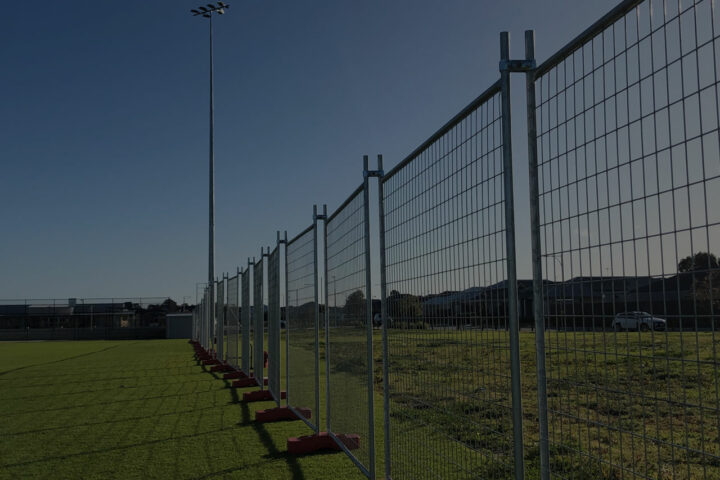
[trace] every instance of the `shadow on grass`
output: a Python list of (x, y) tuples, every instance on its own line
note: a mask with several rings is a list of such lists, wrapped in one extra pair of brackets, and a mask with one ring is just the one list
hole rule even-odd
[[(217, 380), (222, 380), (226, 387), (230, 392), (232, 399), (232, 403), (240, 404), (241, 408), (242, 420), (236, 425), (241, 426), (250, 426), (255, 432), (268, 453), (261, 457), (267, 459), (284, 460), (289, 468), (293, 480), (304, 480), (306, 477), (299, 464), (295, 455), (291, 455), (286, 451), (281, 451), (275, 443), (272, 437), (263, 424), (256, 422), (252, 416), (248, 403), (243, 402), (239, 397), (237, 388), (232, 387), (232, 380), (222, 378), (225, 374), (222, 372), (212, 372), (204, 365), (198, 362), (204, 373), (207, 373)], [(216, 471), (197, 478), (202, 479), (210, 478), (220, 475), (225, 475), (242, 470), (246, 467), (234, 467), (232, 468)], [(240, 444), (235, 446), (240, 449)]]

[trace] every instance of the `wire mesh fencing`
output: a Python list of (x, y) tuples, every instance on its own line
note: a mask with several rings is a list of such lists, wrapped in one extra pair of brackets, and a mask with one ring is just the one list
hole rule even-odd
[(253, 367), (254, 375), (261, 390), (264, 389), (264, 371), (265, 361), (264, 357), (265, 349), (265, 310), (264, 267), (266, 262), (264, 261), (265, 253), (254, 265), (253, 272), (253, 293), (254, 297), (253, 312)]
[[(242, 366), (250, 373), (250, 326), (253, 319), (253, 367), (261, 385), (263, 372), (264, 279), (268, 280), (269, 386), (276, 401), (280, 383), (280, 332), (282, 281), (286, 292), (286, 381), (288, 405), (314, 411), (306, 423), (319, 433), (321, 393), (325, 392), (325, 424), (330, 435), (368, 477), (375, 478), (383, 468), (386, 479), (542, 478), (593, 479), (720, 479), (720, 340), (716, 334), (720, 304), (720, 65), (720, 15), (713, 1), (625, 0), (540, 66), (534, 66), (534, 35), (526, 31), (526, 59), (510, 60), (508, 34), (501, 34), (500, 78), (388, 173), (364, 169), (365, 180), (332, 215), (314, 213), (314, 223), (286, 244), (284, 258), (279, 247), (267, 259), (268, 273), (263, 276), (264, 258), (242, 274)], [(530, 192), (528, 205), (515, 206), (513, 194), (509, 77), (512, 71), (526, 73)], [(516, 279), (514, 211), (530, 207), (532, 280)], [(374, 302), (371, 230), (368, 181), (378, 176), (380, 301)], [(212, 347), (213, 287), (208, 288), (196, 318), (196, 333), (208, 348)], [(385, 449), (375, 448), (375, 413), (382, 394)], [(374, 327), (382, 329), (382, 365), (373, 344)], [(325, 379), (321, 371), (320, 314), (324, 320)], [(230, 294), (232, 278), (228, 283), (228, 306), (238, 302)]]
[(226, 312), (227, 324), (227, 347), (226, 358), (229, 365), (237, 369), (241, 368), (240, 367), (239, 340), (240, 336), (240, 314), (239, 291), (239, 283), (240, 275), (238, 271), (238, 274), (232, 277), (227, 280), (227, 308)]
[(508, 277), (506, 242), (502, 123), (500, 84), (495, 84), (429, 140), (383, 178), (387, 306), (388, 318), (378, 320), (388, 326), (391, 460), (393, 478), (510, 478), (513, 474), (513, 432), (511, 386)]
[(251, 343), (251, 321), (252, 323), (251, 308), (251, 270), (252, 263), (248, 260), (248, 265), (243, 272), (241, 278), (241, 286), (242, 290), (241, 297), (242, 304), (241, 313), (241, 370), (250, 377), (252, 364), (251, 353), (252, 344)]
[(547, 378), (550, 473), (555, 478), (720, 478), (720, 416), (718, 408), (718, 342), (716, 337), (720, 276), (716, 254), (720, 245), (720, 184), (718, 120), (718, 44), (720, 18), (713, 2), (644, 1), (624, 2), (582, 36), (538, 68), (535, 77), (539, 185), (540, 257), (544, 274), (543, 296)]
[(226, 340), (225, 317), (225, 278), (216, 282), (216, 315), (217, 355), (218, 360), (225, 361), (225, 344)]
[[(361, 470), (369, 476), (375, 478), (373, 390), (372, 330), (368, 265), (369, 224), (367, 220), (366, 184), (359, 187), (325, 222), (326, 276), (326, 291), (332, 289), (332, 297), (328, 291), (326, 346), (327, 401), (329, 416), (327, 420), (327, 429)], [(358, 436), (358, 442), (337, 439), (340, 434)]]
[(281, 362), (281, 341), (280, 336), (281, 306), (280, 302), (281, 290), (280, 274), (281, 262), (281, 245), (279, 241), (276, 247), (268, 257), (268, 321), (267, 325), (268, 335), (268, 389), (279, 407), (281, 396), (281, 374), (280, 370)]
[(286, 291), (287, 295), (286, 307), (287, 321), (286, 327), (287, 359), (286, 375), (287, 405), (297, 413), (299, 408), (311, 409), (311, 419), (298, 414), (314, 431), (319, 431), (319, 386), (316, 381), (316, 373), (319, 367), (319, 353), (316, 332), (318, 322), (317, 311), (317, 293), (315, 288), (318, 280), (317, 263), (317, 244), (315, 222), (287, 243)]

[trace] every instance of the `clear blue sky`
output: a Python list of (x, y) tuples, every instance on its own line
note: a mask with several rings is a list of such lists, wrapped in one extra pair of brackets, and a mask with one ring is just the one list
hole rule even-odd
[[(193, 1), (60, 2), (43, 0), (15, 5), (0, 18), (0, 188), (0, 298), (42, 298), (152, 296), (195, 299), (195, 283), (207, 278), (208, 37), (206, 20), (189, 16)], [(293, 236), (310, 223), (313, 203), (326, 203), (332, 212), (361, 181), (361, 155), (383, 153), (388, 170), (498, 77), (499, 31), (510, 30), (513, 57), (523, 57), (523, 30), (536, 29), (537, 57), (541, 62), (615, 5), (616, 1), (345, 0), (232, 0), (229, 12), (215, 21), (216, 131), (216, 270), (233, 272), (263, 246), (273, 244), (278, 228)], [(513, 81), (517, 204), (527, 205), (526, 145), (520, 120), (524, 115), (524, 78), (517, 74)], [(526, 257), (527, 217), (518, 215), (519, 254)], [(521, 264), (520, 277), (529, 278), (529, 268)]]

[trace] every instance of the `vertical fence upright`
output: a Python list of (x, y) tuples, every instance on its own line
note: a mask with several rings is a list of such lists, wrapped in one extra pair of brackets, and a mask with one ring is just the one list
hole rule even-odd
[(280, 233), (278, 230), (276, 247), (268, 257), (268, 389), (277, 405), (280, 406), (281, 396), (281, 376), (280, 372), (281, 352), (280, 325), (281, 319), (281, 264), (282, 260), (281, 255), (281, 249), (283, 242), (280, 238)]
[(380, 172), (377, 190), (378, 194), (378, 222), (380, 283), (381, 305), (382, 348), (383, 408), (384, 472), (386, 480), (391, 478), (390, 421), (389, 353), (388, 338), (389, 319), (387, 305), (387, 285), (385, 239), (385, 221), (383, 177), (384, 175), (382, 155), (378, 155), (377, 162), (378, 171)]
[[(547, 409), (547, 394), (545, 356), (545, 326), (543, 314), (542, 285), (542, 273), (540, 237), (540, 219), (538, 199), (539, 187), (537, 157), (537, 128), (535, 110), (536, 101), (534, 80), (535, 70), (531, 69), (525, 73), (526, 79), (527, 129), (528, 139), (528, 169), (530, 208), (531, 252), (532, 268), (533, 312), (535, 333), (538, 415), (538, 434), (540, 474), (541, 480), (549, 480), (549, 455)], [(535, 62), (535, 40), (533, 31), (525, 31), (525, 52), (527, 61)]]
[(508, 300), (507, 305), (509, 318), (512, 404), (514, 464), (515, 476), (518, 480), (524, 478), (523, 426), (521, 392), (519, 332), (517, 277), (517, 268), (515, 234), (515, 211), (514, 198), (511, 117), (510, 74), (514, 69), (510, 59), (510, 44), (508, 32), (502, 32), (500, 45), (501, 103), (501, 118), (503, 145), (502, 151), (503, 161), (503, 184), (505, 208), (505, 243), (507, 267), (507, 292)]

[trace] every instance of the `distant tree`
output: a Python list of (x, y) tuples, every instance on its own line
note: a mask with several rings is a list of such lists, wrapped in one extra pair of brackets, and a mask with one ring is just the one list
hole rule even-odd
[(694, 294), (695, 309), (700, 313), (706, 314), (712, 311), (720, 311), (720, 263), (714, 254), (707, 252), (699, 252), (681, 260), (678, 265), (678, 272), (681, 274), (689, 274), (692, 278), (692, 289), (688, 294)]
[(683, 273), (691, 272), (700, 270), (701, 271), (711, 269), (716, 269), (720, 268), (720, 265), (717, 258), (714, 254), (707, 252), (698, 252), (696, 254), (686, 257), (679, 262), (678, 267), (678, 272)]
[(166, 312), (171, 313), (177, 312), (178, 308), (177, 303), (171, 299), (167, 298), (161, 305), (161, 309)]
[(416, 318), (422, 316), (422, 309), (419, 297), (411, 294), (401, 294), (395, 290), (388, 299), (389, 309), (390, 316), (400, 319)]
[(356, 290), (348, 296), (345, 304), (344, 309), (347, 314), (356, 314), (356, 313), (364, 310), (366, 305), (364, 294), (361, 290)]

